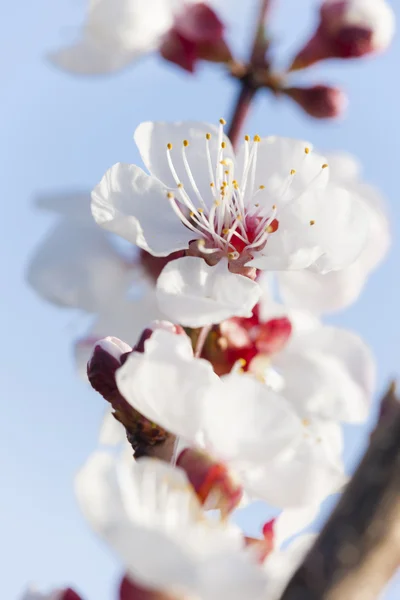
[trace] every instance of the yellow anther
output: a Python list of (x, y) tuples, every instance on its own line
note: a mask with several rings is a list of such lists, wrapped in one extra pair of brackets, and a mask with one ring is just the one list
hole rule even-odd
[(206, 133), (206, 139), (209, 140), (211, 139), (211, 134), (210, 133)]
[(326, 163), (322, 165), (322, 169), (324, 169), (328, 168), (329, 165)]
[(221, 119), (220, 117), (219, 122), (221, 125), (225, 125), (226, 124), (226, 120), (222, 118)]
[(195, 215), (196, 214), (192, 211), (189, 213), (191, 218), (193, 218)]
[(303, 419), (302, 420), (302, 424), (306, 427), (307, 427), (311, 424), (310, 423), (309, 419), (305, 418)]
[(234, 189), (238, 190), (239, 188), (239, 186), (236, 182), (234, 185)]
[(305, 147), (304, 152), (306, 153), (304, 154), (308, 154), (310, 153), (310, 149), (309, 147)]
[(240, 366), (244, 367), (247, 363), (247, 361), (243, 358), (239, 358), (238, 361), (237, 361)]
[(313, 226), (315, 224), (315, 220), (310, 220), (309, 222), (310, 226)]
[(227, 187), (228, 183), (225, 181), (224, 180), (222, 184), (222, 188), (223, 188)]
[(229, 175), (229, 170), (225, 170), (224, 173), (227, 175)]
[(249, 142), (250, 140), (250, 136), (249, 135), (245, 135), (244, 139), (245, 139), (246, 142)]
[(214, 187), (214, 183), (212, 181), (210, 184), (210, 187)]
[(242, 216), (240, 215), (238, 215), (237, 218), (238, 221), (242, 221)]
[(228, 252), (228, 257), (230, 260), (234, 260), (236, 257), (235, 253), (234, 252), (230, 252), (229, 254)]
[(277, 206), (274, 204), (272, 207), (273, 210), (276, 210)]
[(189, 143), (188, 140), (184, 139), (186, 140), (183, 140), (183, 146), (186, 147), (190, 144)]
[(199, 239), (197, 243), (198, 247), (204, 247), (205, 245), (205, 240), (203, 239)]
[(198, 208), (197, 211), (198, 213), (202, 214), (204, 211), (204, 209), (202, 208)]
[(271, 225), (269, 225), (269, 226), (265, 228), (265, 231), (268, 233), (273, 233), (275, 230), (273, 226)]
[(222, 141), (224, 142), (221, 142), (221, 148), (224, 149), (226, 148), (226, 142)]
[(214, 204), (216, 207), (220, 206), (220, 203), (217, 199), (214, 203)]
[(222, 231), (223, 234), (226, 235), (228, 234), (230, 230), (228, 229), (230, 228), (224, 228)]
[(182, 183), (180, 183), (176, 186), (180, 189), (182, 189), (184, 187)]
[(220, 163), (222, 165), (226, 166), (228, 164), (226, 160), (224, 159), (225, 160), (221, 160)]
[(167, 144), (167, 149), (170, 150), (172, 149), (172, 144), (170, 143)]
[(259, 188), (261, 190), (265, 189), (265, 185), (260, 185)]
[(296, 170), (294, 169), (293, 168), (290, 172), (290, 176), (291, 174), (292, 176), (296, 174)]
[(260, 205), (259, 203), (256, 203), (255, 206), (256, 207), (258, 208)]
[(260, 136), (259, 135), (255, 135), (253, 139), (255, 143), (256, 142), (260, 142), (261, 140)]
[(168, 192), (167, 195), (167, 196), (169, 199), (174, 198), (174, 194), (172, 192)]
[(233, 185), (237, 185), (238, 184), (237, 180), (234, 179), (232, 182)]

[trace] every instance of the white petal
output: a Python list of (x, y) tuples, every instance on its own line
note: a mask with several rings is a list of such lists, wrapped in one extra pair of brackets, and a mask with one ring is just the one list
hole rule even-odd
[(187, 248), (189, 241), (196, 238), (196, 234), (184, 226), (171, 207), (168, 200), (166, 187), (156, 179), (150, 176), (134, 165), (119, 163), (110, 168), (101, 181), (92, 192), (92, 213), (96, 222), (106, 229), (115, 233), (146, 250), (156, 256), (166, 256), (176, 250)]
[(274, 533), (274, 540), (277, 547), (279, 547), (286, 541), (293, 536), (299, 533), (312, 523), (320, 512), (320, 504), (314, 504), (306, 507), (283, 510), (276, 519), (273, 527)]
[[(313, 147), (309, 142), (289, 138), (274, 136), (270, 136), (262, 139), (258, 146), (257, 167), (255, 177), (255, 186), (264, 185), (266, 190), (279, 202), (285, 202), (303, 192), (311, 185), (317, 188), (324, 188), (329, 178), (329, 169), (322, 169), (322, 165), (327, 162), (324, 156), (312, 151)], [(243, 166), (244, 150), (244, 144), (239, 151), (238, 162)], [(296, 171), (294, 177), (290, 174), (292, 170)], [(310, 151), (307, 155), (305, 151), (307, 147)], [(241, 181), (241, 174), (236, 178)]]
[(164, 0), (149, 0), (145, 5), (141, 2), (136, 0), (91, 0), (88, 17), (80, 39), (74, 44), (52, 53), (49, 57), (54, 64), (68, 71), (79, 74), (95, 74), (108, 73), (123, 68), (138, 56), (156, 48), (161, 35), (171, 26), (173, 17), (171, 3)]
[(42, 242), (33, 256), (27, 270), (27, 280), (37, 293), (54, 304), (82, 309), (95, 312), (109, 305), (113, 298), (125, 293), (131, 281), (132, 273), (129, 267), (112, 247), (104, 233), (100, 229), (73, 221), (61, 221)]
[(262, 569), (251, 561), (249, 556), (230, 553), (226, 553), (225, 555), (216, 557), (211, 560), (207, 560), (201, 571), (201, 576), (198, 588), (198, 597), (204, 600), (220, 600), (224, 599), (235, 600), (265, 600), (266, 585), (267, 583), (265, 575)]
[(291, 203), (278, 214), (279, 229), (271, 235), (262, 253), (248, 264), (258, 268), (279, 270), (286, 269), (298, 270), (312, 266), (315, 271), (323, 273), (344, 268), (356, 260), (365, 246), (368, 234), (368, 217), (362, 202), (343, 188), (331, 185), (322, 191), (307, 192)]
[(294, 403), (297, 409), (324, 417), (349, 422), (363, 422), (368, 416), (375, 384), (376, 370), (374, 359), (370, 348), (360, 337), (349, 331), (333, 327), (324, 326), (295, 337), (291, 341), (287, 350), (274, 358), (274, 365), (279, 369), (285, 380), (285, 396)]
[[(186, 121), (177, 123), (157, 122), (144, 122), (135, 131), (134, 138), (142, 157), (143, 161), (150, 173), (169, 187), (176, 187), (176, 183), (172, 175), (167, 158), (167, 144), (172, 144), (170, 155), (180, 181), (194, 203), (198, 202), (184, 165), (182, 152), (184, 139), (190, 143), (186, 149), (187, 159), (197, 186), (206, 203), (210, 204), (214, 199), (211, 193), (210, 184), (211, 183), (206, 152), (206, 133), (211, 133), (209, 144), (212, 166), (215, 172), (218, 161), (220, 148), (219, 143), (218, 128), (207, 123)], [(224, 158), (228, 158), (235, 162), (234, 153), (229, 139), (224, 135), (222, 139), (226, 146), (224, 150)]]
[(159, 460), (143, 459), (130, 463), (119, 461), (110, 455), (98, 452), (92, 456), (78, 475), (75, 488), (81, 508), (93, 527), (120, 555), (128, 572), (140, 583), (158, 589), (163, 589), (177, 586), (191, 590), (198, 580), (197, 570), (204, 559), (240, 547), (240, 533), (234, 528), (204, 519), (200, 506), (183, 472)]
[(217, 378), (210, 363), (201, 359), (194, 359), (189, 337), (174, 334), (158, 329), (145, 344), (145, 353), (132, 353), (123, 366), (117, 371), (116, 380), (120, 392), (132, 406), (147, 418), (170, 431), (189, 440), (195, 439), (199, 430), (201, 404), (199, 400), (207, 387)]
[(199, 327), (209, 324), (218, 323), (233, 316), (250, 317), (253, 308), (258, 301), (261, 293), (258, 284), (241, 275), (231, 273), (228, 269), (226, 260), (222, 260), (215, 266), (208, 266), (202, 258), (192, 257), (185, 257), (168, 263), (158, 278), (157, 287), (157, 295), (160, 308), (170, 319), (184, 326)]
[(213, 452), (226, 461), (239, 461), (266, 462), (275, 456), (302, 435), (302, 427), (299, 419), (293, 410), (283, 397), (273, 392), (251, 375), (231, 374), (222, 378), (221, 382), (208, 389), (202, 402), (203, 406), (202, 422), (205, 443)]

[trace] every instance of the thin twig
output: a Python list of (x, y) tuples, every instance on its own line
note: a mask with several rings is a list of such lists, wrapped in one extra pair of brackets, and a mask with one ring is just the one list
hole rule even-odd
[[(253, 81), (251, 75), (245, 75), (241, 81), (241, 88), (233, 109), (228, 131), (228, 135), (234, 148), (236, 148), (246, 119), (248, 115), (251, 105), (258, 88)], [(250, 59), (250, 67), (254, 67), (263, 63), (265, 59), (265, 54), (267, 47), (267, 42), (265, 36), (265, 23), (269, 9), (271, 4), (271, 0), (261, 0), (259, 12), (256, 24), (256, 29), (251, 50)]]
[(378, 597), (400, 564), (400, 404), (394, 396), (394, 389), (392, 385), (382, 402), (391, 408), (390, 419), (381, 418), (367, 451), (353, 478), (347, 487), (339, 503), (310, 552), (289, 583), (280, 600), (373, 600)]

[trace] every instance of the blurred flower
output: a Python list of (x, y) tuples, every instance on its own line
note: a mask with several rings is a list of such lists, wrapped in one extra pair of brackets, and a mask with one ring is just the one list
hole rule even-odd
[[(121, 558), (129, 576), (139, 586), (172, 594), (174, 598), (191, 594), (204, 600), (214, 600), (231, 597), (238, 600), (262, 599), (265, 586), (265, 576), (246, 551), (243, 537), (239, 529), (225, 520), (206, 518), (197, 498), (183, 471), (157, 460), (144, 458), (134, 462), (129, 462), (109, 453), (96, 452), (89, 459), (77, 477), (75, 487), (78, 500), (83, 512), (95, 531), (105, 539)], [(232, 589), (236, 595), (231, 596)]]
[(80, 37), (77, 42), (50, 54), (49, 58), (56, 66), (76, 74), (87, 75), (108, 73), (122, 69), (144, 54), (159, 50), (164, 57), (193, 73), (197, 61), (201, 59), (219, 62), (225, 62), (232, 57), (223, 37), (224, 26), (209, 4), (192, 0), (112, 0), (103, 0), (99, 2), (90, 2), (87, 18)]
[(335, 311), (347, 307), (357, 299), (371, 274), (383, 260), (388, 252), (391, 240), (389, 218), (384, 200), (378, 190), (361, 179), (361, 169), (354, 157), (345, 153), (335, 153), (328, 156), (330, 168), (331, 180), (346, 188), (353, 197), (363, 204), (368, 220), (368, 234), (366, 243), (358, 258), (349, 266), (339, 271), (334, 271), (322, 275), (311, 269), (306, 269), (302, 271), (282, 272), (277, 273), (280, 294), (285, 304), (319, 313)]
[(132, 353), (115, 375), (120, 394), (142, 415), (183, 439), (187, 443), (203, 448), (218, 461), (225, 462), (250, 496), (261, 498), (278, 507), (301, 506), (318, 503), (344, 482), (341, 454), (341, 432), (338, 423), (317, 418), (301, 419), (293, 404), (252, 375), (235, 372), (220, 378), (213, 372), (211, 364), (203, 359), (194, 359), (190, 339), (159, 330), (145, 344), (145, 353)]
[(320, 60), (331, 58), (354, 58), (384, 51), (391, 43), (395, 29), (395, 17), (392, 9), (385, 0), (323, 0), (320, 11), (320, 21), (316, 31), (312, 37), (299, 52), (292, 63), (291, 70), (301, 69), (309, 66)]
[(119, 590), (119, 595), (118, 600), (176, 600), (176, 596), (171, 596), (159, 591), (152, 589), (154, 590), (140, 586), (129, 577), (126, 576), (122, 579)]
[[(312, 267), (314, 271), (322, 273), (339, 270), (353, 262), (362, 251), (367, 233), (367, 221), (363, 205), (344, 189), (337, 186), (327, 186), (329, 168), (323, 157), (313, 152), (311, 146), (301, 141), (272, 137), (262, 139), (256, 135), (252, 143), (247, 135), (236, 159), (230, 143), (223, 132), (224, 119), (218, 129), (202, 123), (142, 123), (135, 132), (135, 139), (150, 175), (133, 165), (117, 163), (106, 174), (92, 193), (92, 214), (101, 226), (121, 236), (156, 256), (166, 256), (175, 251), (185, 249), (197, 259), (202, 258), (211, 266), (221, 261), (220, 273), (214, 273), (205, 265), (187, 257), (168, 262), (158, 281), (159, 306), (170, 317), (185, 326), (197, 327), (219, 321), (230, 316), (248, 316), (260, 294), (250, 280), (255, 278), (256, 269), (277, 270), (300, 270)], [(223, 279), (223, 291), (219, 286)]]
[(29, 262), (26, 275), (28, 282), (41, 297), (56, 305), (79, 309), (89, 312), (97, 312), (105, 309), (118, 298), (125, 295), (137, 274), (134, 262), (129, 262), (123, 258), (112, 244), (109, 236), (94, 226), (90, 211), (90, 194), (73, 192), (69, 194), (56, 194), (40, 197), (37, 202), (38, 206), (57, 214), (57, 223), (36, 249)]
[(292, 98), (306, 113), (315, 118), (321, 119), (332, 118), (337, 118), (343, 114), (347, 106), (347, 96), (341, 89), (323, 85), (315, 85), (310, 87), (291, 87), (283, 89), (283, 93)]

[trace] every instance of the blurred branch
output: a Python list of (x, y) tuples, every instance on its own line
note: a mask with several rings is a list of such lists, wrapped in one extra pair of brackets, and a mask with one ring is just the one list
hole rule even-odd
[(371, 438), (370, 445), (354, 476), (348, 485), (336, 508), (310, 552), (289, 583), (280, 600), (373, 600), (380, 594), (400, 564), (400, 405), (393, 383), (382, 400), (379, 422)]
[(265, 55), (268, 48), (268, 42), (265, 31), (265, 24), (271, 4), (271, 0), (261, 0), (259, 12), (256, 24), (256, 29), (253, 41), (250, 58), (250, 69), (246, 69), (241, 80), (241, 88), (234, 106), (233, 113), (230, 122), (228, 134), (234, 148), (236, 148), (245, 121), (249, 113), (250, 107), (258, 88), (258, 86), (252, 77), (251, 72), (252, 68), (257, 67), (267, 66)]

